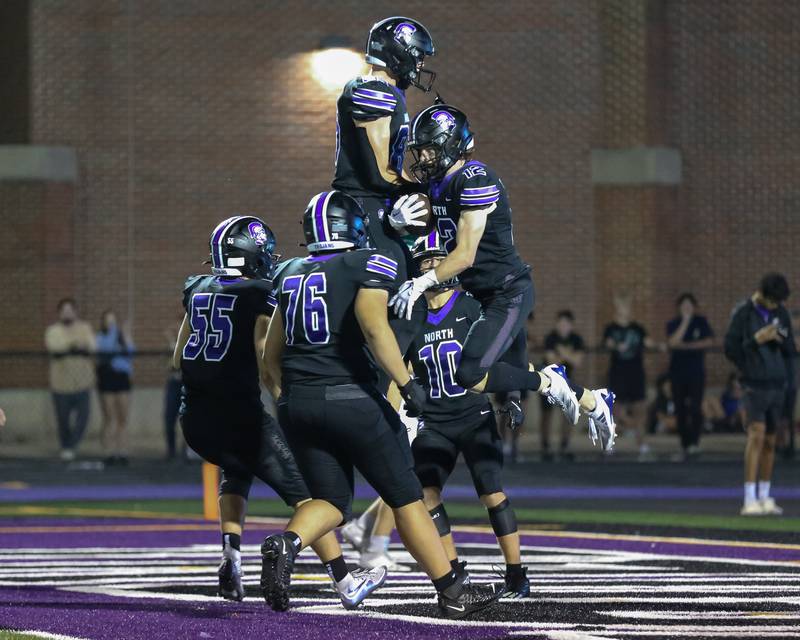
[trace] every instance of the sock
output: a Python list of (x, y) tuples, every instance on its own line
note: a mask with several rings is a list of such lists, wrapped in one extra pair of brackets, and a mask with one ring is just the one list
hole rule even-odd
[(454, 571), (458, 571), (460, 568), (460, 564), (458, 558), (457, 558), (450, 561), (451, 566)]
[(549, 380), (545, 382), (546, 376), (542, 376), (537, 372), (513, 366), (503, 362), (497, 362), (489, 369), (485, 387), (485, 392), (511, 392), (526, 389), (537, 391), (543, 388), (543, 384), (549, 385)]
[(369, 540), (369, 544), (367, 550), (368, 553), (386, 553), (388, 550), (390, 540), (390, 536), (377, 536), (373, 535)]
[(756, 493), (756, 482), (744, 482), (744, 497), (745, 503), (753, 502), (757, 500)]
[(228, 547), (236, 551), (240, 551), (241, 541), (241, 537), (239, 534), (229, 533), (222, 533), (222, 546), (224, 551)]
[(323, 562), (324, 565), (329, 575), (338, 585), (350, 575), (345, 561), (342, 555), (339, 556), (327, 562)]
[(283, 534), (284, 539), (289, 542), (296, 555), (302, 548), (302, 542), (300, 537), (296, 533), (289, 531), (285, 531)]
[(578, 385), (577, 385), (570, 381), (568, 384), (570, 388), (575, 394), (578, 401), (580, 402), (584, 395), (588, 390)]
[(769, 498), (771, 483), (770, 481), (759, 481), (757, 489), (758, 489), (758, 500), (764, 500)]
[(437, 592), (441, 592), (447, 589), (453, 585), (457, 582), (457, 578), (455, 572), (451, 570), (450, 572), (437, 579), (432, 580), (433, 585)]
[(506, 578), (521, 576), (523, 574), (522, 569), (522, 564), (506, 564)]

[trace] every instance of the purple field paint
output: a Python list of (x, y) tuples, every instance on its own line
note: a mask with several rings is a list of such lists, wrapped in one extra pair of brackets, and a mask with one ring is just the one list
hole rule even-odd
[[(85, 485), (46, 487), (30, 487), (19, 489), (0, 488), (0, 502), (12, 503), (66, 500), (70, 501), (87, 500), (103, 501), (107, 500), (202, 499), (202, 485), (198, 484), (181, 484), (159, 485), (148, 484), (130, 485)], [(530, 487), (510, 486), (505, 489), (510, 498), (554, 500), (608, 500), (631, 499), (660, 500), (703, 500), (740, 499), (741, 487), (637, 487), (623, 486), (601, 487)], [(470, 500), (476, 498), (474, 487), (467, 485), (448, 485), (444, 492), (445, 498)], [(778, 499), (800, 499), (800, 486), (773, 488), (771, 494)], [(255, 498), (277, 498), (276, 494), (263, 484), (255, 484), (251, 493)], [(355, 498), (366, 499), (375, 497), (374, 489), (363, 483), (358, 483), (355, 489)]]

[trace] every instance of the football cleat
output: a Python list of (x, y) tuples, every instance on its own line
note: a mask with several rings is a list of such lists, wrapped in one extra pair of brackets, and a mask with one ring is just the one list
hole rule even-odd
[(770, 497), (758, 500), (759, 504), (760, 503), (763, 515), (774, 515), (778, 516), (783, 514), (783, 509), (777, 505), (774, 499)]
[(530, 583), (527, 574), (527, 567), (523, 567), (521, 575), (512, 576), (505, 574), (505, 582), (504, 591), (501, 598), (506, 599), (516, 599), (530, 597)]
[(381, 566), (370, 570), (362, 569), (358, 569), (351, 572), (352, 579), (348, 587), (343, 589), (334, 582), (335, 588), (345, 609), (349, 610), (354, 609), (359, 606), (368, 595), (383, 585), (386, 579), (387, 571), (385, 567)]
[(244, 590), (242, 580), (241, 558), (225, 555), (218, 569), (219, 586), (218, 595), (227, 600), (240, 601), (244, 599)]
[(372, 569), (385, 566), (387, 570), (395, 572), (409, 572), (412, 570), (410, 567), (397, 563), (388, 552), (361, 552), (358, 563), (362, 569)]
[(599, 438), (602, 451), (608, 452), (612, 450), (616, 436), (615, 428), (616, 427), (613, 415), (613, 406), (615, 398), (615, 394), (605, 389), (591, 390), (596, 402), (596, 406), (594, 410), (589, 413), (589, 434), (593, 444), (596, 444)]
[(564, 367), (559, 365), (549, 365), (543, 369), (541, 373), (549, 379), (551, 384), (544, 394), (550, 404), (559, 406), (572, 424), (577, 424), (580, 414), (580, 406), (574, 391), (570, 388), (569, 383)]
[(291, 544), (279, 533), (266, 538), (261, 547), (262, 561), (262, 567), (260, 585), (263, 596), (268, 605), (275, 611), (284, 611), (288, 609), (289, 603), (289, 589), (296, 554)]
[(762, 505), (762, 502), (758, 500), (748, 500), (750, 501), (745, 501), (740, 511), (740, 515), (745, 516), (761, 516), (766, 515)]
[(460, 619), (489, 607), (496, 602), (503, 593), (503, 589), (495, 585), (486, 585), (480, 586), (456, 582), (456, 583), (444, 591), (438, 594), (438, 607), (443, 617), (450, 619)]
[(358, 519), (352, 519), (342, 526), (340, 530), (342, 541), (350, 545), (355, 551), (360, 551), (364, 542), (365, 534), (365, 530), (359, 523)]

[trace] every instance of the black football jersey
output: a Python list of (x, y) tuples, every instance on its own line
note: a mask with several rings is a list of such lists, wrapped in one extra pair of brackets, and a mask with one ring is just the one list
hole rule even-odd
[(353, 196), (391, 198), (395, 193), (397, 187), (379, 178), (375, 157), (364, 129), (356, 126), (355, 121), (372, 121), (382, 118), (390, 118), (390, 132), (389, 151), (390, 163), (397, 173), (401, 175), (408, 135), (409, 121), (404, 92), (395, 86), (373, 77), (366, 76), (353, 79), (345, 87), (337, 102), (335, 173), (332, 187)]
[(481, 414), (492, 409), (487, 396), (467, 391), (455, 383), (455, 372), (460, 360), (462, 348), (471, 326), (480, 316), (481, 306), (477, 300), (458, 291), (454, 291), (453, 295), (444, 306), (435, 311), (429, 311), (424, 326), (414, 339), (408, 353), (415, 375), (427, 392), (427, 400), (423, 413), (425, 425), (430, 428), (439, 425), (459, 429), (474, 425), (472, 418), (480, 419)]
[(289, 260), (277, 273), (275, 279), (275, 292), (285, 328), (286, 340), (282, 363), (283, 386), (295, 384), (314, 385), (335, 385), (373, 382), (375, 375), (367, 356), (364, 337), (354, 311), (355, 297), (361, 288), (380, 288), (393, 293), (397, 286), (397, 263), (372, 249), (358, 250)]
[(183, 350), (181, 365), (184, 385), (188, 396), (240, 397), (244, 395), (260, 398), (260, 381), (254, 335), (256, 319), (261, 315), (271, 316), (276, 305), (270, 282), (243, 278), (201, 275), (188, 278), (185, 285), (183, 302), (192, 332)]
[(448, 252), (453, 251), (461, 211), (472, 207), (481, 209), (495, 203), (497, 208), (488, 215), (486, 226), (478, 248), (474, 264), (459, 275), (459, 281), (465, 290), (479, 297), (484, 297), (503, 288), (508, 283), (516, 279), (531, 268), (520, 259), (514, 245), (512, 225), (512, 214), (505, 188), (501, 180), (488, 166), (476, 161), (470, 161), (457, 171), (444, 177), (443, 181), (429, 185), (429, 196), (438, 231)]

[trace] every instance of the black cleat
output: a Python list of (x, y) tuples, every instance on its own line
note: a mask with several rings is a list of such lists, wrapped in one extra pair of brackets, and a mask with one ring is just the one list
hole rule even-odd
[(267, 604), (275, 611), (286, 611), (289, 606), (289, 590), (295, 557), (296, 554), (291, 544), (281, 535), (276, 534), (266, 538), (261, 547), (262, 559), (262, 567), (260, 585), (262, 593)]
[(219, 584), (218, 595), (227, 600), (242, 601), (245, 595), (242, 581), (241, 562), (236, 561), (230, 557), (224, 557), (218, 571)]
[(460, 619), (482, 610), (494, 604), (503, 593), (503, 588), (493, 585), (480, 586), (456, 582), (455, 584), (438, 594), (438, 606), (443, 617), (450, 619)]
[(527, 567), (523, 567), (522, 573), (513, 576), (506, 574), (505, 579), (504, 591), (501, 597), (505, 599), (516, 599), (530, 597), (530, 583), (527, 574)]

